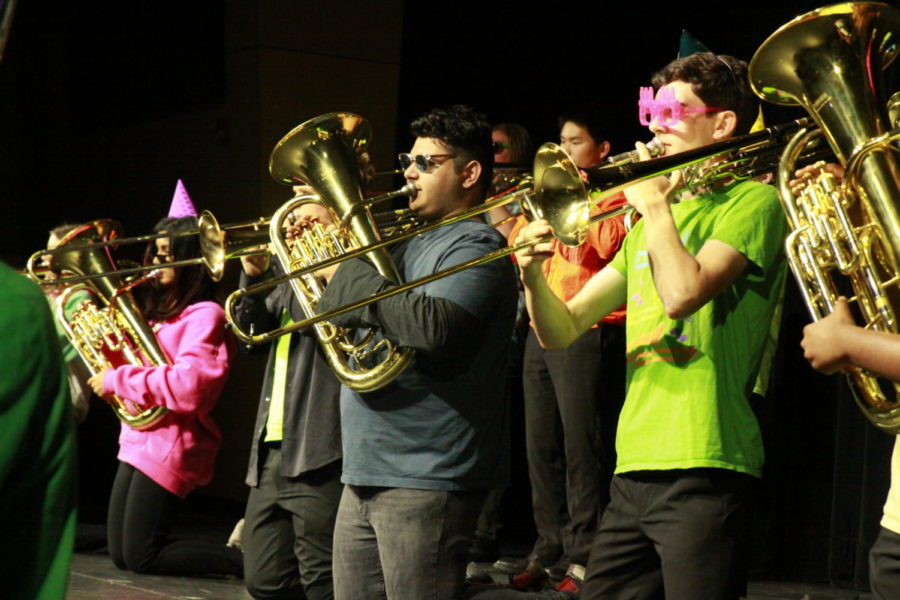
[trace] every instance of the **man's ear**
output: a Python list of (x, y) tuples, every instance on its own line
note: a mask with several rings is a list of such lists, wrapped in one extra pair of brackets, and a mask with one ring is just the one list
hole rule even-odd
[(598, 146), (598, 163), (602, 161), (606, 158), (610, 151), (611, 146), (608, 141), (602, 141)]
[(730, 110), (723, 110), (715, 114), (716, 124), (713, 134), (714, 138), (718, 141), (730, 138), (733, 135), (737, 125), (737, 116), (735, 112)]
[(463, 189), (472, 189), (478, 182), (483, 170), (481, 163), (477, 161), (473, 160), (467, 163), (462, 169), (461, 173)]

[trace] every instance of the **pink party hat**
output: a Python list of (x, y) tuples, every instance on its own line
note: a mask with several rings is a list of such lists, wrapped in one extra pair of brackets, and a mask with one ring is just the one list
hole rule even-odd
[(198, 213), (181, 179), (179, 179), (176, 186), (169, 210), (168, 217), (172, 218), (191, 217), (197, 217)]

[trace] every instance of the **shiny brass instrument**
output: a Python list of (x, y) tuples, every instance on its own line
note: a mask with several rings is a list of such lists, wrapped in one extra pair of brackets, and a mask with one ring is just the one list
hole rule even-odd
[[(202, 264), (213, 281), (221, 281), (227, 261), (258, 254), (268, 254), (269, 232), (270, 219), (262, 218), (251, 221), (221, 225), (211, 211), (203, 210), (198, 220), (198, 230), (176, 233), (162, 232), (119, 239), (99, 240), (78, 245), (84, 251), (144, 243), (162, 238), (199, 235), (200, 257), (166, 263), (166, 268), (179, 268)], [(70, 250), (61, 248), (40, 250), (32, 253), (24, 274), (30, 274), (32, 279), (43, 286), (69, 285), (108, 276), (113, 273), (88, 273), (80, 275), (70, 274), (58, 277), (51, 273), (45, 278), (46, 271), (36, 266), (43, 258), (66, 253)], [(384, 232), (402, 231), (419, 223), (409, 210), (383, 211), (374, 215), (378, 227)], [(121, 276), (139, 275), (154, 270), (155, 265), (124, 266), (120, 263), (114, 274)], [(362, 208), (410, 193), (410, 185), (398, 190), (371, 198), (367, 198)], [(350, 214), (344, 218), (349, 220)]]
[[(549, 222), (557, 239), (566, 244), (577, 245), (583, 241), (591, 224), (629, 213), (632, 209), (627, 205), (592, 216), (589, 211), (591, 205), (638, 182), (715, 158), (722, 168), (706, 172), (709, 179), (724, 177), (742, 178), (757, 175), (760, 169), (772, 170), (770, 156), (781, 153), (787, 135), (810, 123), (809, 119), (801, 119), (676, 155), (638, 163), (596, 167), (584, 170), (587, 185), (571, 159), (559, 145), (549, 143), (541, 147), (535, 157), (533, 178), (524, 178), (516, 188), (494, 197), (456, 216), (408, 229), (404, 232), (292, 271), (268, 281), (233, 292), (226, 301), (226, 314), (233, 315), (236, 301), (245, 296), (269, 291), (275, 286), (367, 253), (460, 221), (476, 217), (494, 208), (515, 201), (521, 201), (528, 212)], [(473, 267), (508, 256), (518, 251), (551, 240), (553, 235), (519, 242), (422, 278), (395, 286), (368, 297), (276, 330), (259, 334), (260, 342), (319, 323), (378, 301)]]
[[(248, 287), (239, 289), (228, 296), (225, 303), (226, 316), (231, 323), (236, 322), (236, 303), (245, 296), (268, 292), (277, 285), (305, 277), (313, 272), (333, 266), (350, 259), (365, 255), (374, 250), (382, 250), (391, 245), (448, 225), (479, 216), (491, 209), (515, 201), (527, 202), (533, 192), (530, 181), (524, 181), (520, 188), (509, 191), (455, 216), (434, 222), (417, 225), (412, 221), (401, 219), (402, 225), (395, 228), (391, 236), (366, 245), (342, 248), (342, 252), (329, 256), (325, 253), (320, 253), (320, 260), (302, 267), (298, 260), (285, 274)], [(250, 336), (244, 332), (235, 331), (236, 336), (248, 343), (264, 343), (275, 338), (324, 321), (382, 299), (401, 293), (474, 266), (507, 256), (523, 248), (536, 244), (541, 240), (531, 240), (529, 242), (498, 250), (481, 257), (468, 261), (427, 277), (395, 286), (371, 297), (325, 313), (312, 316), (284, 327)], [(624, 213), (625, 208), (594, 216), (595, 221)]]
[[(93, 375), (124, 364), (147, 366), (168, 364), (167, 358), (131, 296), (130, 289), (148, 279), (151, 275), (127, 284), (115, 272), (115, 264), (106, 249), (86, 249), (78, 243), (114, 238), (119, 225), (112, 220), (99, 220), (75, 228), (60, 240), (59, 248), (65, 251), (52, 255), (49, 266), (55, 273), (68, 272), (79, 274), (105, 273), (106, 275), (92, 279), (89, 283), (66, 286), (56, 302), (56, 315), (68, 338)], [(113, 396), (110, 402), (118, 418), (124, 423), (136, 429), (147, 429), (158, 423), (168, 411), (164, 406), (141, 410), (125, 399)], [(85, 296), (71, 312), (65, 310), (70, 300), (78, 300), (79, 295)], [(29, 275), (34, 279), (39, 280), (30, 262)]]
[[(898, 258), (900, 254), (900, 167), (895, 140), (900, 136), (900, 131), (889, 132), (891, 122), (886, 109), (882, 70), (897, 56), (900, 31), (900, 11), (884, 3), (848, 3), (822, 8), (797, 17), (770, 36), (753, 57), (749, 71), (752, 88), (762, 98), (778, 104), (803, 106), (810, 114), (847, 172), (841, 185), (821, 170), (797, 189), (791, 188), (796, 158), (814, 134), (802, 129), (784, 151), (779, 172), (779, 193), (792, 231), (785, 244), (788, 260), (814, 321), (830, 313), (838, 295), (835, 277), (847, 277), (855, 290), (857, 305), (869, 329), (898, 333), (896, 314), (898, 295)], [(846, 372), (858, 406), (876, 427), (890, 433), (900, 433), (899, 386), (882, 381), (855, 366)]]
[[(381, 239), (368, 205), (380, 200), (364, 201), (356, 156), (364, 150), (371, 133), (369, 124), (359, 116), (348, 113), (329, 113), (303, 123), (287, 134), (276, 146), (270, 158), (270, 173), (275, 180), (289, 185), (306, 184), (316, 191), (316, 196), (301, 196), (282, 205), (271, 218), (269, 234), (274, 253), (284, 271), (289, 272), (313, 265), (324, 258), (339, 256), (349, 249), (361, 246), (370, 246)], [(363, 392), (379, 389), (394, 380), (414, 360), (414, 350), (396, 345), (386, 338), (376, 339), (378, 332), (371, 330), (360, 339), (356, 339), (356, 331), (337, 328), (327, 323), (317, 323), (316, 331), (326, 359), (340, 381), (352, 389)], [(298, 208), (307, 202), (317, 202), (326, 207), (340, 226), (337, 232), (327, 233), (319, 226), (289, 244), (284, 234), (288, 217)], [(309, 272), (289, 279), (294, 295), (306, 315), (313, 316), (324, 288), (314, 273)], [(262, 343), (289, 331), (278, 331), (255, 335), (240, 331), (234, 313), (234, 301), (238, 296), (232, 294), (226, 304), (226, 313), (236, 336), (247, 343)], [(400, 277), (386, 249), (374, 249), (365, 253), (382, 276), (395, 283), (400, 283)], [(415, 193), (415, 188), (410, 186), (399, 191), (404, 195)]]
[(17, 0), (7, 0), (4, 2), (0, 3), (0, 61), (2, 59), (10, 32), (12, 19), (16, 6)]
[[(211, 212), (203, 211), (198, 221), (198, 231), (188, 231), (175, 234), (164, 232), (119, 239), (115, 238), (92, 241), (78, 245), (81, 250), (97, 250), (147, 242), (162, 238), (199, 235), (200, 257), (166, 263), (166, 268), (180, 268), (188, 266), (204, 265), (212, 281), (221, 281), (226, 261), (256, 254), (267, 254), (269, 220), (265, 219), (221, 226)], [(70, 273), (60, 277), (41, 277), (36, 265), (45, 257), (52, 257), (58, 254), (67, 254), (69, 250), (64, 248), (38, 250), (29, 258), (26, 269), (34, 280), (41, 285), (68, 285), (105, 277), (114, 274), (121, 277), (146, 273), (155, 269), (156, 265), (142, 265), (117, 269), (112, 272), (92, 272), (81, 274)]]

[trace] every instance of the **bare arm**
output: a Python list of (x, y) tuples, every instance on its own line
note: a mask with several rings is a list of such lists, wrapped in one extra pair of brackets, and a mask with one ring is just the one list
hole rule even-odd
[(513, 216), (509, 211), (506, 206), (499, 206), (488, 211), (490, 222), (504, 237), (508, 238), (514, 227), (515, 223)]
[(669, 318), (678, 319), (691, 315), (728, 286), (746, 269), (748, 262), (744, 255), (726, 243), (713, 239), (707, 240), (695, 257), (682, 244), (667, 203), (662, 207), (654, 207), (645, 214), (645, 234), (653, 274), (654, 284)]
[(744, 255), (726, 243), (713, 239), (707, 240), (695, 257), (684, 246), (674, 222), (670, 204), (673, 194), (681, 185), (680, 173), (676, 172), (670, 181), (660, 176), (627, 188), (625, 194), (628, 202), (639, 211), (645, 220), (644, 231), (655, 287), (669, 318), (678, 319), (691, 315), (728, 286), (748, 265), (748, 261)]
[(864, 329), (855, 324), (846, 299), (841, 297), (835, 306), (834, 312), (817, 322), (804, 327), (804, 337), (801, 343), (805, 356), (814, 368), (828, 374), (836, 372), (851, 364), (868, 370), (896, 381), (900, 381), (900, 335)]
[[(626, 298), (626, 279), (617, 271), (609, 267), (604, 268), (593, 277), (577, 295), (567, 302), (563, 302), (549, 287), (542, 271), (542, 262), (552, 254), (552, 244), (546, 243), (518, 252), (517, 257), (525, 286), (526, 301), (539, 341), (543, 347), (552, 349), (567, 347), (599, 320), (623, 304)], [(519, 239), (526, 239), (546, 235), (551, 230), (545, 221), (536, 221), (521, 231)]]

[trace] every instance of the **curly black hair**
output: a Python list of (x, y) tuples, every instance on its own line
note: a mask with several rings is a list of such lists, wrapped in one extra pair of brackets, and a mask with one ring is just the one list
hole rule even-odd
[(491, 184), (494, 161), (492, 146), (491, 127), (485, 116), (464, 105), (455, 105), (449, 108), (435, 108), (412, 122), (410, 128), (412, 135), (416, 137), (438, 139), (458, 156), (453, 160), (458, 173), (466, 163), (474, 160), (481, 164), (482, 172), (478, 182), (483, 194)]
[(747, 73), (748, 67), (746, 62), (728, 55), (716, 55), (710, 52), (702, 52), (674, 60), (654, 75), (652, 81), (654, 88), (658, 89), (667, 84), (678, 80), (690, 83), (695, 94), (709, 107), (718, 107), (734, 111), (737, 116), (735, 135), (742, 135), (748, 132), (757, 118), (760, 103), (750, 88)]

